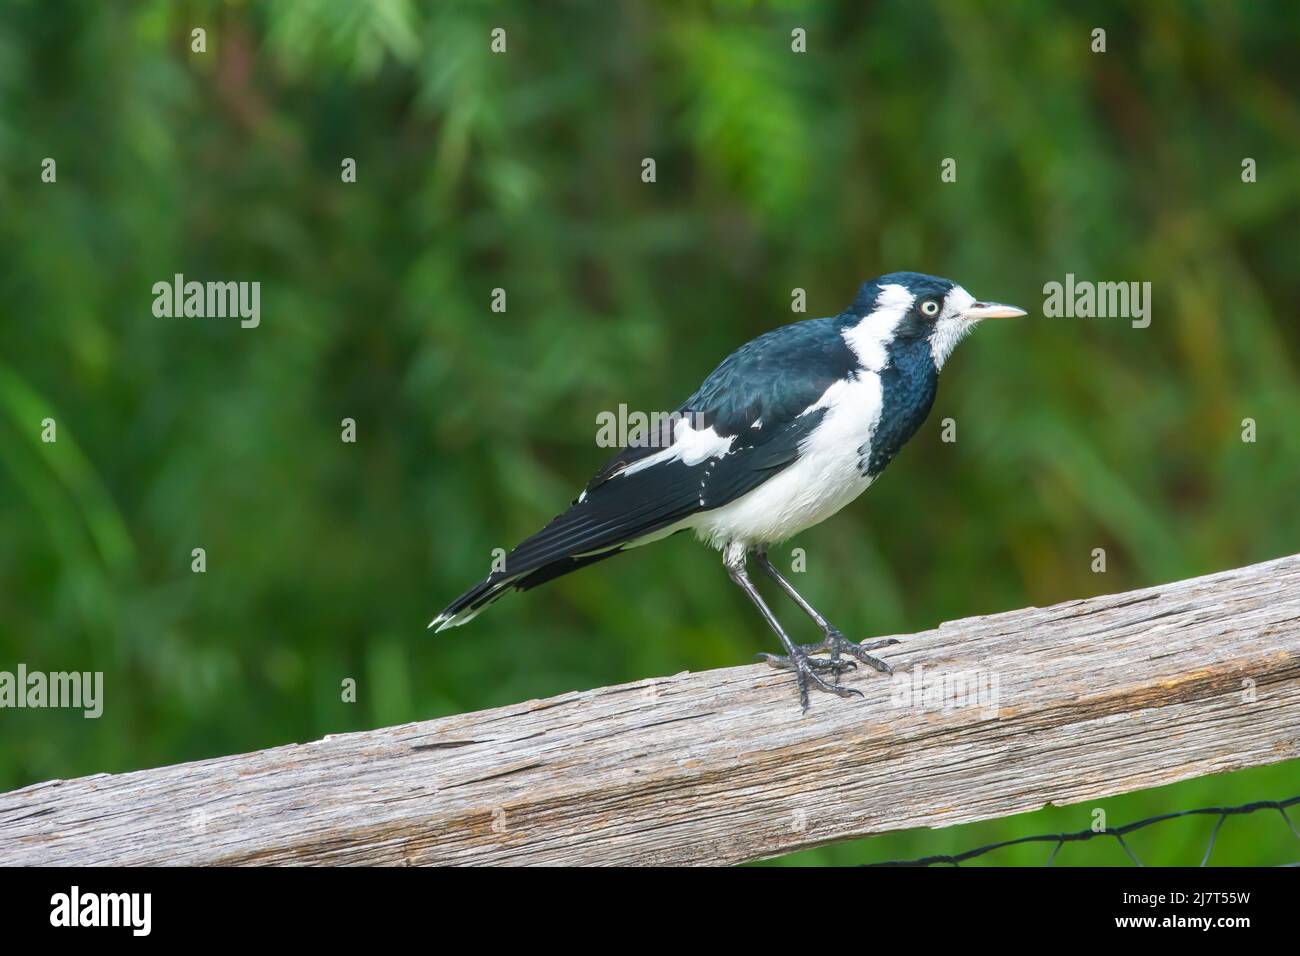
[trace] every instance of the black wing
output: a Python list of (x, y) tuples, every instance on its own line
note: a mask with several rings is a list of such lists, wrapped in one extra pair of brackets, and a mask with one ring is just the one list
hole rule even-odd
[[(781, 327), (754, 339), (727, 357), (705, 380), (699, 389), (676, 410), (676, 417), (688, 419), (694, 428), (712, 428), (722, 437), (753, 434), (754, 441), (766, 441), (779, 434), (781, 426), (792, 423), (834, 383), (854, 373), (859, 363), (844, 341), (838, 319), (821, 318)], [(624, 447), (606, 462), (586, 486), (586, 494), (631, 465), (662, 450), (662, 443)], [(753, 429), (755, 422), (762, 422), (763, 428)]]
[(509, 588), (526, 589), (616, 553), (697, 513), (724, 505), (754, 489), (797, 459), (800, 446), (821, 420), (826, 409), (809, 410), (834, 382), (844, 378), (857, 366), (832, 319), (818, 319), (787, 326), (755, 339), (727, 358), (677, 411), (695, 428), (712, 428), (720, 437), (736, 437), (727, 453), (690, 465), (674, 458), (628, 471), (633, 465), (663, 451), (662, 447), (625, 447), (605, 464), (570, 508), (508, 554), (501, 569), (453, 602), (434, 622), (440, 630), (466, 621)]

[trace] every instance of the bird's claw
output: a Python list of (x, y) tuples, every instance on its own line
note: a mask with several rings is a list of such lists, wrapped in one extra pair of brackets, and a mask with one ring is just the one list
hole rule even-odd
[(826, 682), (818, 672), (831, 672), (837, 681), (841, 673), (856, 669), (856, 662), (836, 658), (827, 660), (811, 658), (802, 648), (796, 646), (794, 654), (787, 656), (764, 653), (757, 656), (775, 668), (796, 671), (802, 710), (806, 712), (809, 706), (809, 685), (843, 698), (864, 696), (861, 691)]
[(822, 641), (816, 644), (800, 646), (800, 650), (807, 654), (830, 651), (830, 661), (836, 661), (840, 659), (841, 654), (846, 654), (882, 673), (892, 675), (893, 669), (890, 664), (866, 652), (901, 643), (896, 639), (890, 638), (859, 644), (848, 639), (837, 629), (832, 627), (827, 632)]
[[(857, 665), (855, 661), (844, 660), (840, 659), (834, 660), (806, 657), (806, 655), (800, 655), (805, 657), (807, 666), (814, 671), (830, 671), (837, 674), (843, 672), (856, 669)], [(765, 653), (760, 653), (755, 658), (762, 660), (779, 669), (795, 669), (795, 662), (788, 656)]]

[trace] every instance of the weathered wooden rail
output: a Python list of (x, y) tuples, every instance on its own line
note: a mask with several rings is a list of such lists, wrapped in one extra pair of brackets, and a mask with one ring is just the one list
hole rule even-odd
[[(0, 796), (0, 864), (734, 864), (837, 840), (911, 827), (942, 826), (1079, 801), (1300, 756), (1300, 560), (1298, 556), (1144, 590), (958, 621), (908, 637), (883, 653), (900, 671), (894, 680), (862, 670), (844, 678), (867, 695), (863, 701), (815, 695), (811, 711), (800, 716), (791, 675), (755, 665), (636, 682), (495, 709), (178, 766), (44, 783)], [(933, 700), (908, 699), (903, 688), (930, 686)], [(946, 708), (933, 687), (948, 691)]]

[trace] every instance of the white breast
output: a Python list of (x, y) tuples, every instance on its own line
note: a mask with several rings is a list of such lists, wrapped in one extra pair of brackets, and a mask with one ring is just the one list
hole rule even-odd
[(833, 515), (861, 494), (873, 480), (861, 472), (859, 449), (869, 440), (881, 414), (882, 395), (879, 375), (864, 371), (854, 378), (832, 384), (813, 408), (827, 408), (823, 419), (801, 446), (798, 460), (749, 493), (721, 507), (692, 516), (686, 523), (702, 539), (719, 548), (734, 543), (748, 547), (779, 542)]

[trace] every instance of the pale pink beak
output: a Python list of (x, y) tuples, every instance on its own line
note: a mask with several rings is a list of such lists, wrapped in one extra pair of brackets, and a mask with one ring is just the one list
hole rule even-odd
[(975, 321), (991, 318), (1011, 318), (1023, 316), (1027, 314), (1025, 310), (1008, 304), (996, 303), (976, 302), (962, 313), (963, 318)]

